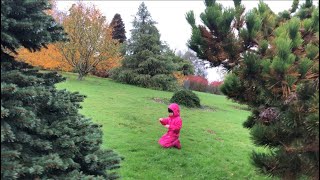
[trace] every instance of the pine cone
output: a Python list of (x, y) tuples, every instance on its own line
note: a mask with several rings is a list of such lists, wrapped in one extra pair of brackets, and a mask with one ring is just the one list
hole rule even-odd
[(271, 122), (277, 119), (280, 113), (281, 112), (277, 109), (279, 108), (273, 107), (268, 107), (270, 108), (265, 108), (265, 109), (261, 111), (259, 115), (261, 121), (262, 120), (264, 122)]

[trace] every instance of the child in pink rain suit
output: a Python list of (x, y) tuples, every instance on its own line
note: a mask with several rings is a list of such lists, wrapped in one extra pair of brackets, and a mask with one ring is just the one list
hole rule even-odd
[(168, 130), (167, 133), (162, 136), (158, 141), (161, 146), (165, 148), (175, 147), (176, 148), (181, 149), (181, 146), (179, 138), (180, 134), (180, 130), (182, 126), (182, 120), (180, 117), (180, 109), (178, 105), (179, 104), (174, 103), (172, 104), (170, 104), (168, 108), (169, 116), (170, 117), (164, 118), (160, 118), (159, 120), (161, 124), (165, 126)]

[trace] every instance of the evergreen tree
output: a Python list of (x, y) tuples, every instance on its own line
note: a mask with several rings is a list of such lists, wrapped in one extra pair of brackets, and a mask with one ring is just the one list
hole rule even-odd
[(117, 69), (112, 72), (111, 78), (117, 81), (130, 84), (162, 90), (172, 90), (176, 88), (176, 81), (172, 73), (180, 67), (173, 62), (174, 54), (170, 53), (167, 46), (160, 41), (160, 35), (158, 30), (155, 25), (156, 23), (152, 18), (145, 4), (143, 2), (139, 7), (139, 8), (133, 22), (133, 28), (131, 31), (131, 37), (129, 40), (126, 48), (127, 54), (122, 62), (122, 67)]
[(6, 1), (2, 0), (1, 3), (1, 13), (3, 14), (1, 18), (1, 52), (3, 49), (7, 49), (15, 53), (17, 49), (21, 46), (23, 46), (31, 51), (40, 50), (41, 47), (46, 45), (47, 43), (59, 40), (63, 37), (64, 34), (61, 27), (55, 22), (51, 16), (46, 16), (42, 11), (47, 9), (51, 6), (48, 2), (44, 0), (38, 1), (19, 1), (19, 3), (15, 1), (11, 0)]
[(118, 14), (115, 14), (110, 24), (110, 25), (112, 28), (112, 38), (115, 39), (119, 40), (120, 43), (124, 43), (122, 42), (126, 41), (126, 37), (125, 32), (126, 34), (125, 27), (125, 26), (122, 20), (121, 15), (117, 13)]
[[(195, 23), (195, 19), (193, 11), (191, 11), (186, 14), (186, 18), (188, 22), (192, 28), (192, 34), (191, 38), (188, 42), (188, 47), (197, 53), (197, 56), (201, 59), (208, 60), (212, 66), (218, 66), (221, 64), (223, 64), (225, 68), (230, 69), (236, 65), (235, 63), (239, 60), (240, 56), (238, 52), (241, 50), (241, 47), (237, 45), (237, 41), (236, 36), (232, 30), (232, 24), (235, 28), (239, 28), (244, 7), (238, 4), (237, 5), (238, 12), (233, 9), (225, 9), (219, 4), (215, 3), (215, 0), (206, 0), (205, 3), (207, 7), (203, 13), (201, 13), (200, 17), (204, 24), (197, 27)], [(239, 23), (233, 19), (237, 20), (236, 16), (240, 18)], [(234, 25), (231, 23), (235, 22)]]
[(56, 73), (41, 73), (24, 63), (16, 61), (9, 53), (16, 52), (17, 48), (22, 46), (32, 51), (38, 50), (49, 43), (65, 39), (62, 27), (55, 22), (51, 17), (43, 12), (51, 7), (47, 1), (31, 0), (22, 0), (18, 2), (11, 0), (1, 0), (1, 7), (1, 101), (1, 179), (114, 179), (118, 175), (105, 172), (107, 170), (119, 167), (119, 158), (112, 150), (101, 150), (100, 146), (102, 142), (102, 132), (99, 125), (95, 124), (89, 119), (78, 113), (79, 107), (85, 96), (75, 93), (71, 93), (65, 90), (57, 90), (54, 85), (65, 79)]
[[(247, 104), (252, 109), (252, 113), (244, 123), (244, 127), (249, 128), (251, 133), (251, 138), (256, 145), (266, 147), (270, 152), (253, 152), (252, 156), (253, 164), (266, 174), (292, 180), (305, 176), (314, 179), (319, 179), (319, 8), (312, 5), (312, 1), (308, 0), (298, 8), (298, 0), (294, 1), (290, 10), (282, 12), (277, 15), (264, 3), (260, 2), (258, 6), (244, 15), (239, 10), (242, 6), (239, 0), (235, 1), (235, 8), (225, 9), (219, 4), (212, 0), (207, 0), (205, 12), (200, 16), (205, 25), (196, 26), (194, 16), (192, 12), (187, 13), (187, 20), (192, 27), (192, 35), (188, 46), (196, 52), (198, 56), (211, 62), (213, 66), (223, 65), (230, 70), (230, 74), (226, 78), (221, 90), (230, 98), (240, 103)], [(243, 21), (233, 21), (244, 17)], [(239, 37), (233, 33), (238, 30)]]

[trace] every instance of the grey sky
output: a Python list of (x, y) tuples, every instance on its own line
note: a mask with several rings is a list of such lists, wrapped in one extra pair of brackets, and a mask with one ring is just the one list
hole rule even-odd
[[(153, 1), (148, 0), (144, 1), (83, 1), (86, 3), (96, 5), (106, 17), (110, 23), (115, 14), (119, 13), (121, 16), (125, 25), (127, 38), (130, 38), (130, 31), (132, 27), (133, 16), (137, 13), (139, 5), (143, 2), (145, 3), (152, 17), (158, 24), (156, 25), (161, 35), (161, 40), (167, 42), (172, 49), (185, 51), (187, 48), (186, 44), (191, 35), (191, 29), (185, 18), (186, 12), (193, 10), (195, 14), (197, 24), (201, 23), (199, 16), (201, 12), (203, 12), (205, 8), (203, 1), (200, 0), (196, 1)], [(288, 0), (284, 1), (272, 1), (265, 1), (273, 11), (277, 13), (281, 11), (289, 9), (291, 7), (292, 1)], [(69, 1), (57, 0), (57, 6), (59, 10), (67, 11), (75, 1)], [(259, 1), (255, 0), (242, 1), (242, 4), (246, 6), (246, 11), (258, 6)], [(209, 73), (208, 78), (211, 81), (222, 78), (212, 69), (207, 72)], [(216, 1), (226, 7), (233, 7), (233, 1), (220, 1)]]

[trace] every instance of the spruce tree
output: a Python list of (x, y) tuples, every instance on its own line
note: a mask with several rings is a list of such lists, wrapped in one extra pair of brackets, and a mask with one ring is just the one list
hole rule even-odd
[(125, 32), (126, 34), (125, 27), (125, 26), (122, 20), (121, 15), (117, 13), (118, 14), (115, 14), (110, 24), (110, 25), (112, 28), (112, 38), (115, 39), (119, 40), (120, 43), (124, 43), (122, 42), (126, 41), (126, 37)]
[(32, 51), (38, 50), (49, 43), (65, 39), (63, 28), (43, 11), (50, 9), (50, 4), (44, 0), (22, 0), (18, 2), (11, 0), (2, 0), (1, 5), (1, 117), (1, 179), (114, 179), (118, 175), (105, 171), (119, 167), (119, 157), (111, 150), (104, 150), (100, 148), (102, 141), (102, 132), (99, 125), (95, 124), (89, 119), (78, 113), (78, 109), (85, 96), (63, 90), (57, 90), (54, 85), (66, 79), (56, 73), (41, 73), (29, 65), (16, 61), (9, 53), (15, 53), (18, 48), (22, 46)]
[[(305, 176), (311, 179), (319, 179), (319, 7), (314, 6), (311, 0), (307, 1), (298, 8), (299, 1), (294, 0), (291, 9), (275, 14), (265, 3), (260, 2), (258, 7), (243, 15), (241, 1), (235, 0), (235, 8), (226, 9), (213, 0), (207, 0), (205, 12), (200, 15), (205, 25), (196, 26), (194, 16), (192, 12), (187, 13), (187, 20), (192, 28), (192, 35), (188, 46), (195, 51), (199, 57), (210, 61), (212, 66), (224, 65), (230, 72), (223, 84), (222, 91), (230, 98), (240, 103), (249, 105), (252, 113), (244, 123), (244, 127), (250, 129), (251, 138), (256, 145), (266, 147), (268, 152), (253, 152), (251, 157), (254, 165), (265, 174), (291, 180)], [(238, 30), (238, 36), (234, 33)]]
[(174, 57), (166, 45), (160, 41), (160, 35), (158, 30), (155, 25), (156, 23), (152, 18), (145, 4), (143, 2), (139, 7), (139, 8), (133, 22), (133, 28), (131, 31), (131, 37), (128, 41), (126, 49), (127, 54), (122, 62), (122, 67), (114, 70), (111, 74), (111, 78), (117, 81), (129, 84), (161, 90), (173, 90), (177, 88), (176, 78), (171, 74), (180, 67), (172, 61)]

